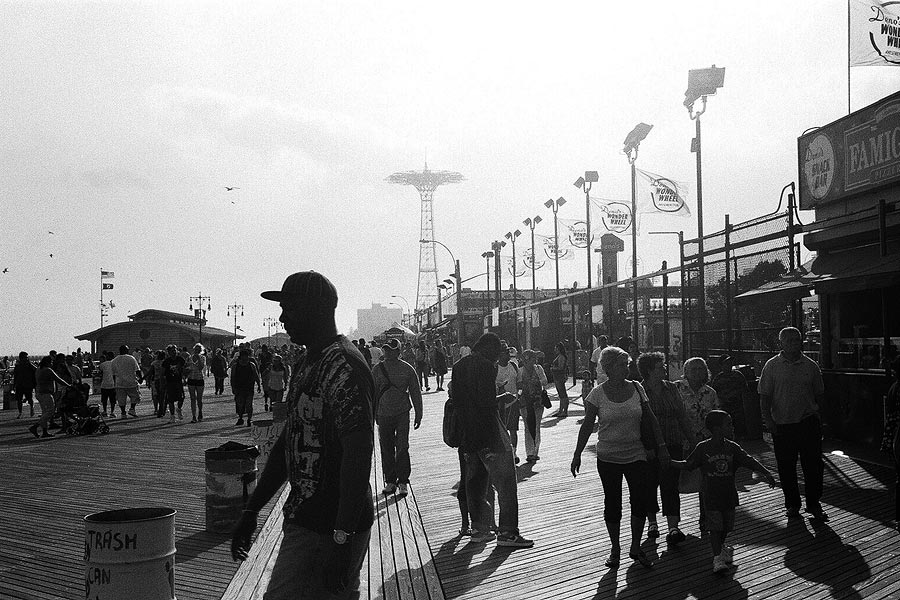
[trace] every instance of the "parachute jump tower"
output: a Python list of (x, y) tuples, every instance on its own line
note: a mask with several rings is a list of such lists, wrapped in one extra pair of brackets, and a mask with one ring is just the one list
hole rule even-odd
[[(424, 171), (415, 171), (397, 172), (386, 178), (386, 182), (416, 187), (421, 197), (421, 215), (420, 240), (434, 240), (433, 192), (440, 185), (460, 182), (465, 179), (460, 173), (449, 171), (429, 171), (426, 161)], [(438, 273), (435, 257), (435, 242), (429, 241), (420, 244), (419, 266), (416, 305), (415, 311), (426, 309), (438, 302)]]

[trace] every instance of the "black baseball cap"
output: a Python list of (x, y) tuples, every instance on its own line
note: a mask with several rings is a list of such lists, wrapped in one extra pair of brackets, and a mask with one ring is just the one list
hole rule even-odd
[(303, 271), (291, 275), (286, 278), (280, 290), (267, 291), (260, 294), (265, 299), (279, 302), (291, 298), (313, 300), (320, 300), (332, 308), (337, 307), (338, 297), (336, 288), (326, 276), (314, 271)]

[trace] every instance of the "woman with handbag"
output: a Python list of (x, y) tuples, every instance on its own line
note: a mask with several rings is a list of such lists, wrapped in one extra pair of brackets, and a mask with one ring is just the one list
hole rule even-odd
[(568, 361), (565, 346), (562, 342), (558, 342), (555, 346), (556, 355), (551, 364), (551, 373), (557, 392), (559, 400), (559, 408), (555, 416), (559, 418), (567, 417), (567, 412), (569, 401), (566, 388), (567, 378)]
[[(585, 402), (585, 418), (580, 428), (574, 455), (570, 467), (574, 478), (581, 467), (581, 454), (593, 430), (595, 421), (599, 421), (596, 449), (597, 467), (604, 493), (604, 519), (611, 544), (611, 553), (605, 564), (610, 568), (618, 568), (621, 554), (620, 535), (620, 524), (622, 516), (622, 478), (626, 480), (629, 490), (631, 510), (630, 520), (631, 540), (628, 556), (648, 569), (654, 565), (639, 546), (646, 517), (652, 508), (649, 459), (658, 451), (660, 463), (668, 467), (669, 456), (659, 424), (643, 394), (640, 384), (626, 378), (631, 359), (626, 351), (616, 347), (608, 347), (601, 353), (600, 364), (609, 379), (592, 390)], [(649, 443), (655, 449), (647, 449)]]
[(536, 353), (530, 349), (526, 349), (521, 353), (523, 363), (517, 375), (517, 388), (519, 392), (519, 406), (525, 425), (525, 436), (526, 462), (532, 463), (539, 460), (540, 434), (540, 425), (545, 407), (542, 398), (546, 394), (545, 387), (548, 383), (546, 375), (543, 369), (536, 361)]
[[(659, 352), (642, 353), (638, 359), (638, 368), (643, 379), (642, 386), (648, 398), (649, 404), (660, 425), (670, 458), (674, 460), (683, 460), (686, 456), (683, 447), (687, 442), (693, 446), (694, 434), (687, 416), (681, 396), (673, 383), (665, 379), (666, 373), (665, 355)], [(653, 491), (652, 509), (648, 516), (648, 538), (659, 538), (659, 532), (656, 515), (659, 511), (656, 495), (657, 487), (662, 504), (662, 512), (666, 519), (668, 527), (666, 541), (671, 544), (677, 544), (685, 540), (685, 534), (679, 529), (680, 515), (679, 476), (683, 473), (670, 466), (661, 468), (657, 459), (651, 462), (651, 471)]]

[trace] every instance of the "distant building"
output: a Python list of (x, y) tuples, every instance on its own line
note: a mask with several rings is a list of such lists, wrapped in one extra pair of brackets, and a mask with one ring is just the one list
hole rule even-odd
[(369, 309), (357, 309), (357, 329), (354, 334), (356, 338), (364, 338), (369, 341), (391, 327), (394, 322), (402, 322), (403, 318), (402, 309), (398, 307), (383, 306), (377, 303), (373, 303)]
[(90, 341), (92, 353), (111, 351), (117, 353), (120, 346), (126, 343), (131, 349), (148, 347), (154, 350), (164, 349), (169, 344), (190, 347), (199, 341), (209, 348), (224, 346), (230, 347), (235, 339), (244, 339), (243, 335), (236, 335), (230, 331), (206, 326), (206, 320), (202, 318), (202, 341), (201, 337), (201, 319), (193, 315), (183, 314), (153, 309), (147, 309), (128, 316), (129, 321), (112, 324), (74, 337), (79, 340)]

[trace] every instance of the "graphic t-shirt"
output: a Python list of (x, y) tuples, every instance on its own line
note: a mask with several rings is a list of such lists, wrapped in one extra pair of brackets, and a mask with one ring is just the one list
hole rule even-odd
[(185, 365), (185, 361), (179, 354), (174, 357), (168, 357), (164, 359), (162, 364), (165, 377), (166, 386), (169, 388), (176, 388), (181, 389), (183, 384), (183, 376)]
[[(338, 336), (335, 340), (315, 355), (305, 352), (300, 355), (292, 370), (290, 390), (287, 396), (287, 416), (284, 433), (286, 458), (291, 490), (283, 508), (285, 519), (320, 533), (330, 533), (336, 520), (340, 496), (340, 473), (343, 451), (341, 444), (341, 436), (361, 431), (373, 437), (374, 382), (367, 363), (357, 348), (344, 336)], [(359, 531), (370, 527), (374, 520), (372, 492), (369, 486), (364, 508), (353, 530)]]
[(138, 386), (138, 382), (136, 372), (140, 370), (138, 362), (131, 354), (121, 354), (112, 359), (111, 364), (116, 388), (133, 388)]
[(700, 469), (702, 477), (701, 492), (704, 496), (706, 510), (729, 511), (739, 504), (739, 500), (735, 485), (735, 472), (739, 466), (753, 468), (754, 462), (745, 451), (735, 442), (725, 439), (721, 446), (715, 445), (711, 439), (706, 439), (698, 444), (686, 460), (689, 467)]

